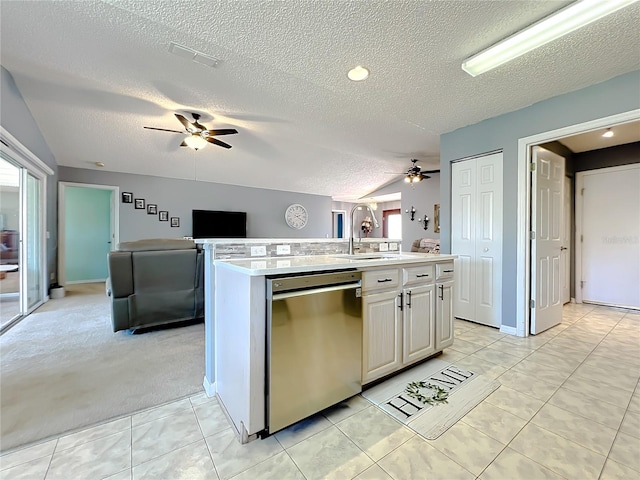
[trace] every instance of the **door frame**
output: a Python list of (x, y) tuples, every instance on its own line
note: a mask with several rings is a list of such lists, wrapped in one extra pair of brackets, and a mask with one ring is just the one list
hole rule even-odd
[(66, 187), (73, 187), (90, 188), (104, 190), (109, 190), (112, 192), (110, 206), (110, 228), (112, 237), (111, 240), (111, 250), (113, 250), (119, 241), (119, 209), (120, 187), (116, 186), (59, 181), (58, 210), (58, 281), (61, 286), (66, 284), (65, 262), (66, 260), (66, 239), (65, 235), (66, 223)]
[(516, 335), (523, 337), (529, 336), (530, 322), (530, 292), (531, 256), (529, 237), (529, 233), (531, 221), (531, 173), (529, 165), (531, 161), (531, 147), (563, 138), (569, 136), (594, 130), (640, 120), (640, 109), (637, 109), (553, 130), (518, 139), (517, 214), (517, 231), (516, 290)]

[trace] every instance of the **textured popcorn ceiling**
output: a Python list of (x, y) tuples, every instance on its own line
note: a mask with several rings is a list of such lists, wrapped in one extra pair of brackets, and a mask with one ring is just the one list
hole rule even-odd
[[(355, 199), (399, 177), (385, 173), (406, 171), (412, 158), (418, 158), (423, 169), (438, 168), (440, 134), (640, 68), (640, 4), (634, 5), (475, 79), (461, 71), (462, 60), (569, 3), (565, 1), (293, 1), (117, 1), (87, 1), (1, 1), (1, 64), (12, 73), (23, 96), (60, 165), (95, 169), (95, 162), (105, 162), (105, 170), (199, 180), (334, 196), (338, 199)], [(222, 138), (233, 146), (229, 151), (212, 145), (197, 152), (180, 147), (181, 135), (142, 129), (143, 125), (180, 130), (173, 112), (195, 112), (202, 114), (201, 122), (211, 128), (237, 128), (240, 134)], [(169, 42), (175, 42), (222, 60), (216, 69), (168, 53)], [(371, 70), (370, 78), (360, 84), (346, 79), (347, 70), (360, 63)]]

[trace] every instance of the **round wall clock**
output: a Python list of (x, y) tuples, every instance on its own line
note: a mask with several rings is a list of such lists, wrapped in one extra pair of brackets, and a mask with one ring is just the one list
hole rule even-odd
[(298, 204), (293, 204), (288, 206), (285, 212), (285, 219), (288, 226), (295, 229), (301, 229), (306, 226), (308, 219), (308, 215), (306, 209), (302, 205)]

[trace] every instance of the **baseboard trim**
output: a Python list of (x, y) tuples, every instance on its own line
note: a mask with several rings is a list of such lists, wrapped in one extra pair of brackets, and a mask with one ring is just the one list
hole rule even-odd
[(66, 281), (65, 284), (67, 285), (79, 284), (90, 283), (102, 283), (106, 281), (106, 279), (88, 279), (90, 280), (86, 280)]
[(208, 397), (215, 397), (216, 393), (216, 384), (215, 380), (212, 384), (205, 375), (203, 382), (203, 387)]
[(500, 328), (500, 332), (512, 335), (517, 336), (517, 329), (516, 327), (506, 326), (502, 325)]

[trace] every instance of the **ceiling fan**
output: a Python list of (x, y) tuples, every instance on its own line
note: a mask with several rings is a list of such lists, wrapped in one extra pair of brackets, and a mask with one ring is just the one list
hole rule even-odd
[(187, 136), (179, 146), (192, 148), (195, 150), (201, 149), (209, 143), (217, 145), (224, 148), (230, 149), (232, 146), (213, 137), (223, 135), (237, 134), (239, 132), (235, 129), (225, 129), (211, 130), (199, 123), (200, 115), (196, 113), (191, 114), (194, 120), (193, 123), (182, 115), (176, 113), (175, 115), (178, 120), (185, 127), (184, 131), (175, 130), (144, 126), (144, 128), (149, 129), (177, 133)]
[[(425, 179), (432, 178), (426, 174), (433, 173), (438, 173), (441, 171), (439, 169), (435, 170), (423, 171), (419, 165), (417, 165), (418, 159), (411, 159), (412, 165), (406, 172), (402, 172), (405, 176), (404, 181), (407, 183), (417, 183)], [(396, 172), (392, 174), (397, 174)]]

